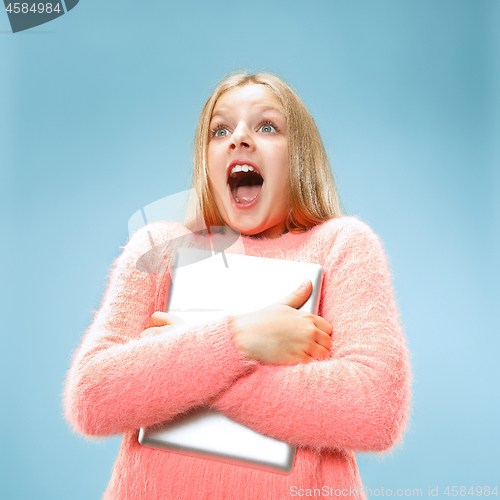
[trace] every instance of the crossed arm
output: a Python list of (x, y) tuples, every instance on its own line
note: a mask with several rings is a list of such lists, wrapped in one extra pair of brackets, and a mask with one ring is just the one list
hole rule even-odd
[(332, 341), (329, 358), (290, 366), (257, 365), (253, 371), (240, 378), (212, 402), (214, 408), (257, 431), (298, 445), (359, 451), (379, 451), (390, 447), (401, 438), (410, 405), (410, 376), (409, 359), (405, 341), (399, 322), (386, 260), (378, 238), (362, 223), (357, 221), (338, 235), (326, 261), (320, 315), (333, 326)]
[(168, 236), (169, 226), (160, 223), (136, 233), (115, 263), (108, 288), (100, 308), (75, 355), (67, 378), (64, 396), (66, 417), (75, 429), (83, 434), (101, 436), (121, 433), (164, 421), (193, 406), (206, 403), (251, 369), (255, 363), (246, 360), (234, 344), (228, 318), (188, 331), (178, 328), (176, 332), (166, 332), (153, 336), (140, 337), (140, 333), (145, 329), (157, 305), (164, 300), (157, 295), (169, 287), (170, 275), (144, 272), (144, 260), (141, 264), (142, 272), (136, 266), (137, 261), (151, 249), (150, 236), (157, 241)]
[(325, 274), (320, 315), (333, 326), (330, 356), (325, 359), (290, 365), (271, 365), (249, 360), (234, 342), (234, 320), (227, 318), (195, 330), (176, 326), (176, 336), (170, 332), (139, 338), (155, 309), (151, 299), (158, 288), (158, 275), (145, 276), (135, 269), (134, 262), (144, 250), (141, 235), (137, 235), (117, 262), (104, 302), (75, 359), (68, 378), (66, 393), (67, 416), (76, 428), (85, 434), (102, 435), (118, 433), (166, 420), (195, 405), (208, 404), (236, 420), (258, 431), (298, 445), (358, 450), (380, 450), (391, 446), (401, 435), (408, 410), (410, 375), (405, 341), (399, 325), (387, 267), (380, 243), (367, 227), (357, 221), (339, 233), (325, 260)]

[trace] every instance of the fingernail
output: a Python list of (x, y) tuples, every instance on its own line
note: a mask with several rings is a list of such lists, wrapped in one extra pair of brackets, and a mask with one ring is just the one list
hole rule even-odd
[(309, 284), (309, 280), (307, 280), (303, 281), (300, 285), (299, 288), (304, 288)]

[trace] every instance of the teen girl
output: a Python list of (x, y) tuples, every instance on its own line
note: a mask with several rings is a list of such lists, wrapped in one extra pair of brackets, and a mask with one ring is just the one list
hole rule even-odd
[[(103, 303), (73, 360), (65, 392), (66, 416), (76, 430), (91, 437), (124, 433), (123, 441), (104, 499), (173, 499), (284, 499), (293, 496), (364, 497), (354, 454), (359, 451), (387, 450), (402, 437), (410, 402), (410, 378), (408, 356), (390, 281), (390, 275), (380, 241), (366, 225), (355, 218), (342, 216), (324, 148), (311, 116), (297, 95), (278, 77), (264, 73), (231, 75), (220, 83), (203, 108), (195, 139), (193, 184), (206, 226), (231, 226), (242, 234), (240, 247), (236, 243), (229, 251), (274, 258), (319, 263), (324, 269), (319, 316), (297, 310), (312, 292), (309, 281), (279, 303), (249, 314), (225, 318), (200, 327), (175, 326), (175, 316), (162, 312), (170, 281), (172, 258), (168, 242), (191, 231), (176, 223), (154, 223), (134, 235), (115, 264)], [(150, 449), (138, 444), (138, 428), (162, 422), (198, 405), (208, 405), (256, 431), (298, 446), (292, 474), (283, 475)], [(151, 238), (165, 249), (166, 273), (141, 272), (135, 264), (151, 249)], [(180, 329), (173, 340), (170, 328)]]

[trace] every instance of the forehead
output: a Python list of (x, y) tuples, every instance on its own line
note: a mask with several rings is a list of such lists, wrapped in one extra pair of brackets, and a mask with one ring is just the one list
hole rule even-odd
[(223, 93), (217, 101), (213, 111), (212, 116), (238, 110), (274, 110), (284, 115), (283, 109), (275, 94), (264, 86), (259, 84), (250, 84), (245, 86), (229, 90)]

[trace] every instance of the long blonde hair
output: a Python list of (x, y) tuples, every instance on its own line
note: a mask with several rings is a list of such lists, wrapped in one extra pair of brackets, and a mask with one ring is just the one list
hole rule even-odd
[(328, 160), (322, 141), (312, 116), (296, 93), (281, 78), (269, 73), (258, 73), (254, 74), (236, 73), (225, 77), (218, 85), (203, 107), (198, 124), (195, 137), (193, 160), (193, 178), (192, 187), (196, 196), (192, 197), (188, 205), (187, 227), (201, 229), (201, 217), (207, 227), (226, 225), (221, 216), (209, 187), (207, 153), (210, 136), (210, 123), (216, 102), (223, 93), (236, 88), (251, 84), (263, 85), (274, 94), (282, 106), (287, 123), (288, 137), (290, 185), (289, 202), (290, 209), (286, 219), (286, 228), (290, 231), (301, 232), (326, 220), (342, 215), (341, 205)]

